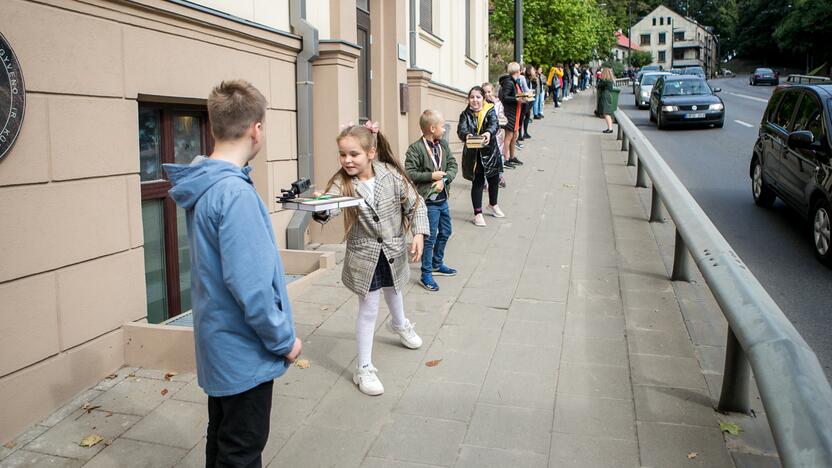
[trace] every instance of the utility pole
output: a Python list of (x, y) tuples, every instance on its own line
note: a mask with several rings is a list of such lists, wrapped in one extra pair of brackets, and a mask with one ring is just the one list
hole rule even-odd
[(523, 0), (514, 0), (514, 20), (515, 30), (514, 47), (515, 45), (514, 55), (515, 61), (522, 65), (523, 61)]
[(629, 1), (627, 9), (627, 23), (628, 21), (627, 36), (628, 43), (627, 52), (627, 62), (626, 64), (628, 69), (632, 69), (631, 53), (632, 47), (631, 21), (631, 13), (632, 1)]

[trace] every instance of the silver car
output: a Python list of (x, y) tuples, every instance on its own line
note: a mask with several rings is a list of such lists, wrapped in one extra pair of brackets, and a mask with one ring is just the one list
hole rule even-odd
[(635, 105), (640, 109), (648, 108), (650, 103), (650, 96), (653, 86), (660, 76), (665, 76), (673, 74), (669, 72), (659, 71), (661, 72), (647, 72), (642, 75), (638, 82), (634, 85)]

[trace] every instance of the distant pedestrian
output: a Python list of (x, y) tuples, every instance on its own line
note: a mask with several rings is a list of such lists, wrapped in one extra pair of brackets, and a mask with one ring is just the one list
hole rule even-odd
[(613, 106), (613, 93), (615, 77), (611, 68), (605, 66), (602, 70), (601, 78), (598, 84), (597, 89), (600, 94), (599, 105), (598, 111), (603, 117), (606, 123), (607, 128), (602, 133), (613, 133), (613, 127), (611, 114), (616, 110)]
[[(499, 188), (506, 188), (506, 182), (504, 172), (505, 165), (508, 160), (508, 155), (505, 148), (505, 132), (504, 127), (508, 122), (504, 112), (504, 107), (495, 94), (494, 87), (491, 83), (486, 82), (481, 85), (485, 93), (485, 101), (494, 105), (494, 109), (498, 119), (498, 130), (496, 135), (497, 143), (496, 151), (499, 151), (501, 164)], [(515, 168), (512, 164), (511, 168)]]
[(265, 137), (264, 121), (267, 104), (266, 98), (252, 85), (244, 81), (225, 81), (212, 90), (206, 103), (215, 145), (211, 156), (197, 156), (191, 164), (166, 164), (164, 168), (173, 184), (170, 194), (175, 202), (185, 210), (190, 252), (195, 350), (198, 383), (208, 396), (208, 423), (206, 445), (206, 467), (260, 467), (262, 451), (268, 439), (274, 379), (284, 374), (301, 350), (301, 341), (296, 337), (283, 267), (277, 249), (269, 213), (253, 185), (248, 164), (261, 150)]
[(512, 166), (516, 164), (522, 164), (516, 157), (516, 147), (515, 142), (518, 136), (522, 114), (522, 110), (523, 98), (519, 97), (522, 92), (518, 79), (520, 75), (520, 65), (516, 62), (510, 62), (507, 67), (507, 75), (503, 75), (499, 80), (500, 88), (498, 95), (499, 99), (504, 106), (504, 112), (508, 122), (504, 125), (505, 133), (505, 141), (504, 145), (506, 152), (509, 156), (506, 162), (506, 167)]
[[(326, 193), (335, 196), (361, 197), (365, 200), (361, 206), (316, 213), (312, 219), (324, 223), (343, 212), (346, 235), (346, 253), (342, 273), (342, 281), (347, 288), (358, 296), (358, 311), (356, 324), (357, 362), (352, 379), (362, 393), (369, 395), (381, 395), (385, 390), (371, 359), (373, 343), (381, 293), (383, 292), (391, 317), (387, 324), (388, 330), (397, 335), (404, 346), (411, 349), (420, 349), (422, 342), (413, 325), (404, 315), (403, 293), (409, 277), (408, 250), (412, 263), (421, 259), (424, 237), (431, 234), (425, 205), (376, 123), (369, 121), (364, 125), (347, 125), (337, 136), (341, 169), (328, 181)], [(408, 233), (412, 233), (413, 239), (409, 249), (405, 240)]]

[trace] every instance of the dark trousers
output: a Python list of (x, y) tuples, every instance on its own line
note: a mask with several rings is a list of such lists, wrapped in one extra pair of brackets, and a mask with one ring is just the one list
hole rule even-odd
[(262, 464), (261, 456), (268, 438), (272, 397), (273, 381), (269, 381), (242, 393), (223, 397), (209, 397), (208, 402), (209, 420), (207, 434), (206, 457), (206, 468), (260, 468)]
[(498, 204), (499, 178), (499, 173), (486, 179), (482, 165), (480, 163), (476, 169), (474, 175), (471, 192), (472, 204), (476, 215), (482, 211), (482, 198), (483, 190), (486, 180), (488, 184), (489, 204), (493, 206)]
[(431, 274), (435, 268), (439, 268), (443, 264), (445, 248), (452, 231), (451, 219), (447, 200), (437, 204), (426, 202), (430, 231), (430, 236), (426, 237), (424, 241), (424, 245), (421, 270), (422, 274)]
[(521, 107), (521, 113), (520, 122), (518, 138), (519, 141), (522, 141), (527, 133), (529, 120), (531, 112), (530, 111), (531, 103), (523, 103)]

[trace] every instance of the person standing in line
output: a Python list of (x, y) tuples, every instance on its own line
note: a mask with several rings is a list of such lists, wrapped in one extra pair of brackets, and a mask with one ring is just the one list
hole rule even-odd
[(444, 264), (444, 254), (446, 245), (452, 233), (452, 226), (448, 202), (450, 185), (457, 173), (457, 162), (446, 140), (442, 139), (445, 131), (445, 119), (439, 112), (432, 110), (425, 110), (420, 117), (421, 138), (410, 145), (406, 152), (405, 167), (407, 174), (413, 182), (419, 194), (425, 201), (430, 232), (424, 243), (424, 248), (422, 256), (420, 284), (428, 291), (438, 291), (439, 287), (433, 276), (454, 276), (458, 271)]
[[(475, 86), (468, 92), (468, 105), (459, 116), (457, 135), (465, 144), (462, 157), (463, 178), (472, 181), (471, 195), (474, 214), (473, 224), (480, 227), (485, 227), (486, 223), (483, 216), (482, 202), (483, 186), (487, 181), (488, 185), (489, 204), (484, 212), (498, 218), (506, 217), (498, 205), (500, 158), (499, 153), (496, 149), (496, 134), (498, 127), (498, 118), (492, 104), (485, 101), (485, 91), (479, 86)], [(480, 136), (484, 139), (481, 145), (475, 145), (468, 140), (476, 136)]]
[(507, 74), (502, 76), (499, 80), (500, 86), (499, 95), (499, 99), (504, 106), (504, 111), (507, 121), (504, 127), (505, 131), (505, 139), (504, 144), (508, 158), (504, 166), (510, 168), (516, 165), (523, 164), (516, 157), (516, 147), (515, 142), (519, 132), (522, 113), (522, 99), (518, 95), (522, 93), (520, 85), (518, 81), (520, 74), (520, 65), (516, 62), (512, 62), (507, 65)]
[(544, 118), (543, 111), (543, 105), (546, 95), (547, 86), (544, 77), (542, 67), (538, 67), (536, 70), (536, 93), (534, 105), (534, 119), (540, 119)]
[[(534, 99), (529, 99), (527, 98), (524, 103), (523, 118), (520, 131), (520, 139), (524, 140), (532, 138), (527, 131), (532, 119), (532, 112), (534, 105)], [(527, 92), (535, 90), (537, 82), (535, 68), (531, 66), (526, 66), (524, 78), (527, 84)]]
[[(521, 113), (519, 127), (519, 133), (516, 140), (516, 145), (518, 149), (522, 149), (524, 145), (525, 135), (525, 130), (527, 127), (527, 119), (528, 119), (530, 103), (526, 98), (522, 98)], [(521, 65), (521, 72), (518, 78), (518, 82), (520, 85), (520, 92), (523, 94), (527, 94), (530, 88), (527, 76), (528, 70), (526, 66)]]
[(189, 164), (165, 164), (164, 168), (173, 186), (169, 193), (178, 206), (185, 210), (190, 251), (195, 351), (198, 383), (208, 396), (208, 422), (206, 446), (206, 466), (258, 468), (262, 465), (262, 452), (268, 440), (273, 383), (299, 355), (302, 345), (295, 332), (283, 266), (277, 249), (269, 213), (253, 185), (248, 164), (261, 150), (265, 137), (264, 119), (267, 105), (266, 98), (248, 81), (223, 81), (211, 91), (207, 102), (208, 114), (215, 145), (211, 156), (198, 156)]
[[(404, 314), (403, 291), (409, 280), (408, 249), (410, 262), (421, 260), (425, 236), (430, 235), (430, 228), (425, 204), (376, 123), (369, 121), (363, 125), (346, 124), (336, 138), (341, 168), (329, 181), (325, 193), (332, 196), (362, 197), (365, 202), (359, 206), (314, 213), (313, 220), (323, 224), (343, 212), (346, 237), (346, 252), (342, 273), (342, 283), (358, 297), (358, 312), (356, 322), (357, 361), (352, 380), (363, 394), (374, 396), (384, 394), (384, 387), (372, 362), (372, 350), (381, 293), (383, 292), (391, 317), (386, 323), (387, 330), (398, 336), (405, 348), (416, 349), (422, 347), (422, 340)], [(409, 232), (413, 237), (409, 250), (405, 239)]]
[[(499, 184), (500, 188), (506, 188), (506, 183), (504, 173), (504, 169), (508, 157), (505, 151), (505, 132), (504, 128), (508, 121), (504, 112), (504, 107), (501, 102), (496, 96), (494, 92), (494, 88), (491, 83), (487, 82), (482, 85), (485, 95), (485, 100), (493, 105), (498, 118), (497, 143), (497, 151), (499, 151), (501, 164), (500, 175), (500, 180)], [(513, 169), (516, 166), (508, 166)]]
[(599, 112), (603, 117), (606, 123), (607, 129), (603, 130), (603, 133), (613, 133), (613, 126), (611, 114), (615, 111), (613, 104), (612, 91), (614, 88), (615, 77), (611, 68), (606, 66), (602, 70), (602, 76), (597, 87), (597, 92), (601, 93), (599, 103)]

